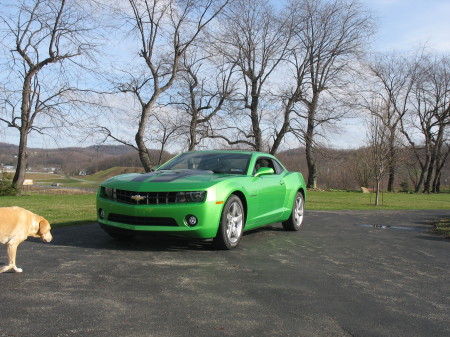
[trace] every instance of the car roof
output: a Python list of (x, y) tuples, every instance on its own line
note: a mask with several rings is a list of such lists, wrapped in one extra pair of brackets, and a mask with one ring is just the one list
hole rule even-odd
[(184, 153), (230, 153), (245, 154), (254, 155), (252, 154), (266, 156), (272, 156), (270, 157), (274, 156), (268, 153), (256, 151), (246, 150), (196, 150), (194, 151), (189, 151)]

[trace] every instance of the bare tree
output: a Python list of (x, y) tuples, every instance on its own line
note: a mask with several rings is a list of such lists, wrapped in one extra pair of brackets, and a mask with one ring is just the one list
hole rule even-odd
[[(181, 110), (185, 118), (180, 119), (187, 121), (180, 126), (182, 136), (187, 136), (188, 150), (192, 151), (206, 138), (210, 136), (212, 119), (222, 110), (226, 100), (230, 97), (234, 90), (234, 84), (232, 77), (234, 70), (234, 65), (229, 65), (223, 62), (223, 58), (219, 56), (215, 58), (202, 52), (198, 47), (194, 52), (185, 54), (183, 58), (182, 67), (177, 95), (170, 100)], [(206, 56), (198, 56), (202, 54)]]
[[(183, 57), (199, 37), (206, 26), (214, 20), (230, 0), (191, 0), (187, 1), (175, 0), (129, 0), (131, 14), (124, 12), (126, 22), (132, 25), (132, 30), (136, 37), (139, 45), (139, 56), (143, 62), (137, 65), (133, 63), (133, 69), (127, 72), (127, 76), (116, 83), (117, 87), (121, 92), (132, 94), (140, 109), (137, 131), (135, 135), (135, 141), (141, 161), (146, 171), (152, 171), (152, 164), (146, 144), (148, 124), (153, 111), (161, 97), (165, 93), (172, 87), (179, 74)], [(112, 135), (109, 129), (106, 134)], [(120, 140), (118, 135), (113, 139)]]
[[(375, 191), (376, 195), (375, 200), (375, 205), (379, 206), (379, 197), (382, 179), (387, 173), (389, 165), (389, 160), (388, 155), (390, 150), (388, 141), (389, 137), (389, 129), (382, 121), (382, 120), (372, 115), (369, 120), (367, 134), (369, 147), (370, 161), (373, 171), (373, 177), (375, 181)], [(380, 110), (383, 109), (383, 105), (380, 105)]]
[[(377, 118), (385, 125), (388, 133), (387, 139), (389, 147), (388, 159), (389, 163), (389, 177), (387, 190), (392, 192), (394, 189), (394, 184), (397, 164), (399, 159), (400, 140), (399, 138), (401, 121), (409, 108), (408, 104), (412, 89), (417, 79), (417, 71), (416, 62), (411, 62), (410, 58), (404, 56), (396, 53), (378, 54), (368, 66), (367, 76), (360, 91), (364, 102), (364, 109)], [(382, 101), (382, 109), (377, 108)], [(373, 106), (374, 100), (377, 104)]]
[[(160, 165), (164, 157), (167, 153), (167, 148), (172, 140), (178, 138), (182, 130), (183, 125), (181, 117), (177, 111), (164, 105), (156, 105), (148, 117), (148, 126), (145, 135), (145, 142), (153, 144), (153, 148), (148, 150), (150, 162), (155, 166)], [(114, 123), (110, 126), (95, 126), (95, 132), (104, 138), (100, 142), (105, 142), (109, 139), (127, 146), (135, 150), (140, 162), (142, 163), (138, 155), (139, 149), (136, 144), (126, 138), (129, 128), (135, 126), (139, 117), (133, 116), (131, 107), (125, 106), (125, 110), (119, 109), (114, 115), (114, 111), (110, 111), (109, 118), (114, 118)], [(121, 97), (125, 100), (129, 97)], [(117, 129), (112, 129), (114, 125)]]
[(152, 127), (150, 140), (154, 143), (160, 143), (158, 160), (155, 164), (160, 165), (167, 146), (171, 139), (177, 136), (177, 134), (180, 128), (180, 124), (176, 118), (174, 119), (170, 111), (156, 111), (151, 115), (150, 123)]
[(426, 92), (429, 109), (431, 108), (437, 125), (432, 140), (432, 153), (430, 163), (430, 167), (427, 174), (424, 186), (424, 191), (428, 193), (431, 192), (435, 193), (439, 191), (439, 182), (442, 168), (444, 167), (449, 152), (450, 136), (449, 138), (450, 120), (450, 59), (445, 57), (437, 57), (431, 60), (431, 70), (428, 74), (428, 80), (424, 85), (424, 91)]
[[(11, 6), (4, 7), (0, 19), (2, 27), (6, 33), (2, 38), (4, 47), (9, 50), (10, 57), (6, 61), (8, 69), (9, 87), (2, 99), (4, 114), (0, 120), (10, 127), (17, 129), (20, 135), (17, 167), (13, 182), (20, 194), (24, 179), (28, 160), (27, 152), (28, 136), (33, 130), (42, 133), (54, 123), (63, 122), (70, 115), (63, 107), (84, 100), (73, 93), (79, 89), (73, 87), (70, 83), (71, 72), (69, 68), (75, 66), (80, 70), (84, 70), (82, 62), (83, 57), (90, 57), (95, 50), (93, 30), (94, 30), (93, 20), (76, 1), (64, 0), (24, 0)], [(48, 121), (39, 126), (38, 121), (45, 117)]]
[(362, 147), (362, 148), (355, 150), (351, 157), (349, 161), (349, 168), (353, 176), (358, 183), (360, 187), (364, 187), (368, 188), (373, 177), (373, 168), (371, 164), (371, 157), (370, 148), (366, 147)]
[[(270, 87), (270, 78), (283, 60), (289, 46), (291, 35), (290, 27), (292, 18), (289, 14), (278, 15), (276, 10), (270, 4), (269, 0), (234, 0), (227, 9), (225, 22), (223, 23), (221, 35), (217, 39), (215, 46), (217, 52), (224, 56), (231, 65), (235, 65), (239, 70), (236, 74), (241, 89), (234, 99), (232, 107), (231, 118), (232, 124), (222, 128), (217, 128), (211, 137), (223, 139), (230, 145), (243, 145), (258, 151), (267, 150), (268, 142), (264, 133), (263, 125), (267, 122), (263, 115), (262, 107), (263, 103), (267, 104)], [(231, 136), (226, 136), (226, 130), (234, 130)]]
[(325, 105), (320, 103), (327, 96), (332, 96), (335, 101), (338, 97), (337, 93), (348, 84), (345, 80), (357, 57), (363, 50), (368, 37), (373, 33), (373, 21), (371, 16), (355, 1), (335, 0), (330, 2), (322, 0), (305, 0), (303, 1), (291, 1), (291, 7), (299, 23), (295, 27), (294, 39), (295, 47), (291, 63), (294, 67), (295, 82), (290, 95), (286, 97), (286, 107), (293, 106), (299, 124), (305, 126), (297, 129), (297, 133), (300, 138), (304, 139), (308, 170), (307, 186), (313, 188), (317, 186), (318, 171), (316, 158), (317, 154), (316, 137), (319, 126), (338, 120), (343, 117), (343, 109), (322, 109)]
[(435, 190), (439, 180), (432, 177), (439, 177), (439, 176), (447, 155), (446, 151), (449, 140), (448, 131), (450, 123), (450, 60), (446, 57), (438, 57), (430, 55), (422, 58), (417, 65), (419, 75), (415, 83), (410, 100), (410, 108), (408, 113), (402, 121), (402, 133), (406, 138), (408, 143), (412, 148), (416, 158), (420, 165), (421, 170), (419, 180), (416, 186), (416, 192), (419, 192), (423, 183), (424, 186), (424, 192), (429, 193)]

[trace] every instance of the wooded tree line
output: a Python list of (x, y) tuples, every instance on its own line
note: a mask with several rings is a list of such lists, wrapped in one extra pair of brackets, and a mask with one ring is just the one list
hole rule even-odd
[[(369, 167), (368, 179), (389, 177), (388, 189), (392, 190), (401, 153), (405, 146), (413, 151), (415, 160), (418, 165), (416, 191), (438, 192), (442, 170), (449, 152), (449, 55), (438, 55), (425, 50), (407, 56), (403, 53), (370, 54), (370, 38), (377, 27), (369, 9), (352, 0), (290, 0), (279, 2), (260, 0), (131, 0), (126, 2), (69, 0), (24, 0), (20, 2), (10, 1), (1, 12), (2, 66), (5, 71), (0, 88), (1, 105), (0, 118), (4, 125), (17, 129), (20, 135), (17, 171), (13, 181), (20, 188), (25, 174), (28, 136), (31, 131), (55, 135), (50, 129), (71, 130), (77, 127), (92, 135), (136, 148), (145, 171), (150, 171), (157, 163), (150, 155), (150, 149), (166, 150), (173, 147), (183, 150), (207, 148), (240, 148), (276, 153), (289, 146), (305, 148), (308, 187), (318, 187), (318, 157), (329, 136), (329, 131), (348, 115), (366, 116), (367, 149), (361, 162)], [(112, 52), (112, 43), (118, 51), (112, 59), (106, 56), (105, 51)]]

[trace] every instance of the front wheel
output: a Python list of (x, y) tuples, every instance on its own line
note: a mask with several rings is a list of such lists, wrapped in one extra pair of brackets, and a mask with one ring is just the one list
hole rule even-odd
[(290, 231), (298, 231), (300, 228), (302, 224), (304, 215), (304, 200), (303, 196), (301, 192), (297, 192), (294, 202), (291, 214), (288, 220), (287, 220), (283, 222), (282, 223), (284, 229)]
[(218, 232), (213, 242), (215, 247), (219, 249), (226, 249), (230, 250), (238, 246), (239, 243), (242, 236), (244, 224), (244, 209), (240, 198), (235, 195), (231, 195), (225, 204), (223, 209), (219, 226)]

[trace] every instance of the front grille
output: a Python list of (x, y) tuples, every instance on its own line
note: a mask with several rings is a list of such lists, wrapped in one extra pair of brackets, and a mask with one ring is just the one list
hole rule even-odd
[(99, 197), (123, 203), (134, 205), (163, 205), (179, 203), (200, 203), (205, 201), (206, 197), (206, 191), (185, 191), (163, 192), (138, 192), (104, 187), (101, 186)]
[[(149, 205), (160, 204), (166, 204), (175, 203), (176, 199), (177, 192), (136, 192), (116, 189), (115, 191), (114, 200), (124, 203), (133, 204), (145, 204)], [(131, 199), (132, 197), (139, 197), (140, 200)]]
[(109, 221), (122, 223), (131, 225), (152, 226), (178, 226), (174, 218), (158, 217), (143, 217), (124, 215), (120, 214), (110, 213), (108, 217)]

